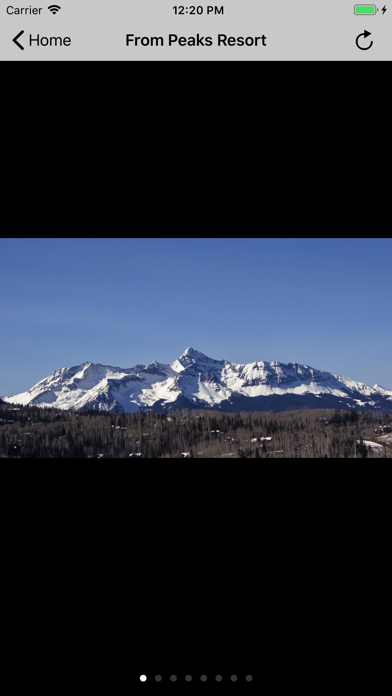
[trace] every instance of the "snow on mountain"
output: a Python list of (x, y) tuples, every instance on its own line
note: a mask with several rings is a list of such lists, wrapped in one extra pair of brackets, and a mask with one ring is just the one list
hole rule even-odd
[(137, 412), (147, 409), (165, 411), (177, 408), (219, 408), (223, 411), (285, 410), (295, 408), (345, 407), (375, 410), (392, 411), (392, 391), (376, 385), (372, 387), (338, 375), (295, 363), (257, 362), (246, 364), (235, 364), (222, 359), (215, 360), (192, 348), (188, 348), (177, 360), (170, 364), (163, 364), (155, 361), (147, 366), (139, 364), (132, 368), (114, 367), (86, 362), (78, 366), (57, 369), (49, 376), (24, 393), (4, 398), (5, 402), (53, 406), (63, 409), (92, 409), (96, 410)]
[(384, 395), (388, 397), (391, 397), (392, 395), (392, 391), (390, 390), (388, 390), (376, 384), (373, 388), (375, 390), (379, 393)]

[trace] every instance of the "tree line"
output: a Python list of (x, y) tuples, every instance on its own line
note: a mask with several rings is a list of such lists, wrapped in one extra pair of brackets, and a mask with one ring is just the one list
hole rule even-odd
[(376, 439), (374, 431), (380, 426), (392, 427), (392, 420), (390, 414), (323, 409), (308, 409), (278, 413), (268, 412), (227, 414), (217, 411), (185, 410), (168, 413), (114, 413), (91, 411), (67, 411), (47, 407), (12, 405), (1, 402), (0, 407), (0, 456), (10, 458), (64, 458), (87, 458), (172, 457), (201, 458), (208, 457), (231, 458), (319, 458), (340, 457), (344, 458), (363, 457), (375, 458), (392, 456), (392, 447), (387, 444), (378, 451), (369, 449), (364, 442), (365, 437)]

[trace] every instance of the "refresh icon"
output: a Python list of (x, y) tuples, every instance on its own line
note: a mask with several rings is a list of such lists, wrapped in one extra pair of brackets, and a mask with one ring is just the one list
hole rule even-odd
[(371, 35), (371, 32), (369, 32), (365, 30), (363, 33), (358, 35), (356, 39), (356, 43), (357, 47), (361, 50), (369, 50), (373, 45), (373, 41), (371, 40), (370, 44), (366, 46), (361, 46), (359, 42), (359, 39), (362, 37), (366, 38)]

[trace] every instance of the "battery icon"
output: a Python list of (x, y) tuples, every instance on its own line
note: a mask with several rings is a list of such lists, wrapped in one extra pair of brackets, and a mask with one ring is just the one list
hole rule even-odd
[(376, 5), (372, 4), (359, 4), (354, 6), (354, 14), (363, 16), (364, 15), (368, 16), (371, 15), (375, 15), (378, 11), (378, 9)]

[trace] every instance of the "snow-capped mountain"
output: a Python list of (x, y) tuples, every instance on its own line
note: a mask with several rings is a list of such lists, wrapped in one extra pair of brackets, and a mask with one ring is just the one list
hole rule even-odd
[(31, 404), (74, 410), (87, 409), (121, 412), (158, 411), (166, 411), (180, 408), (217, 409), (227, 412), (270, 410), (277, 411), (301, 408), (352, 408), (392, 412), (392, 391), (376, 385), (371, 387), (336, 374), (293, 363), (286, 364), (277, 362), (256, 362), (248, 364), (235, 364), (222, 359), (215, 360), (192, 348), (188, 348), (177, 360), (170, 364), (154, 362), (147, 366), (139, 364), (132, 368), (114, 367), (87, 362), (75, 367), (57, 369), (49, 376), (24, 393), (4, 398), (8, 403)]

